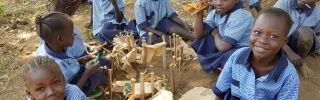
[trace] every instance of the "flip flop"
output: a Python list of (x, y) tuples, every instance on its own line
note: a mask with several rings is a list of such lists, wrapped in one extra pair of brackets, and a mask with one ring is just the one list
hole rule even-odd
[(99, 89), (95, 89), (87, 96), (89, 97), (96, 98), (102, 95), (102, 91)]

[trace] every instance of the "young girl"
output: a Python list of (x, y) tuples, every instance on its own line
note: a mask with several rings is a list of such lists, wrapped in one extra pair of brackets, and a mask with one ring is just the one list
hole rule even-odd
[(288, 40), (287, 36), (291, 27), (293, 22), (290, 17), (285, 11), (278, 8), (266, 8), (261, 11), (259, 15), (254, 24), (250, 38), (250, 48), (246, 47), (240, 49), (233, 53), (226, 63), (224, 68), (218, 79), (216, 84), (211, 88), (218, 98), (215, 99), (234, 100), (298, 100), (299, 79), (298, 75), (293, 65), (288, 59), (282, 49), (282, 47)]
[(205, 21), (203, 21), (203, 10), (197, 13), (195, 21), (195, 33), (197, 38), (191, 45), (197, 53), (200, 64), (204, 71), (208, 73), (213, 73), (215, 69), (219, 67), (223, 68), (225, 63), (231, 54), (236, 50), (241, 47), (249, 46), (248, 42), (251, 30), (252, 25), (254, 21), (254, 19), (251, 14), (251, 13), (245, 10), (242, 3), (238, 0), (214, 0), (213, 2), (215, 9), (209, 13)]
[[(99, 61), (93, 64), (91, 60), (91, 62), (86, 61), (89, 59), (77, 59), (72, 56), (65, 48), (73, 45), (74, 41), (73, 27), (73, 22), (69, 16), (60, 12), (50, 12), (42, 16), (36, 17), (36, 28), (37, 34), (46, 42), (37, 49), (36, 56), (47, 56), (54, 59), (59, 66), (62, 72), (67, 83), (76, 84), (86, 95), (93, 91), (93, 89), (106, 83), (107, 83), (107, 78), (103, 69), (100, 68)], [(78, 62), (88, 62), (88, 65), (82, 64)]]
[(46, 56), (39, 56), (28, 62), (25, 66), (24, 64), (23, 77), (25, 83), (28, 100), (50, 100), (54, 99), (61, 100), (65, 99), (66, 100), (82, 100), (86, 99), (88, 100), (91, 98), (86, 98), (86, 96), (77, 86), (69, 84), (67, 84), (61, 71), (59, 68), (58, 64), (52, 59)]
[[(84, 44), (83, 40), (80, 34), (75, 26), (73, 26), (74, 30), (73, 28), (74, 38), (73, 45), (66, 48), (66, 52), (67, 50), (72, 56), (80, 61), (85, 61), (79, 63), (85, 64), (87, 60), (88, 61), (96, 57), (95, 56), (95, 55), (97, 52), (88, 53), (87, 48)], [(79, 7), (81, 3), (81, 0), (50, 0), (48, 3), (48, 12), (56, 11), (57, 12), (61, 12), (66, 14), (70, 16), (74, 15), (74, 14)], [(110, 59), (103, 57), (105, 56), (100, 56), (99, 59), (101, 65), (110, 67)], [(43, 44), (44, 42), (41, 38), (40, 40), (41, 42), (39, 43)]]

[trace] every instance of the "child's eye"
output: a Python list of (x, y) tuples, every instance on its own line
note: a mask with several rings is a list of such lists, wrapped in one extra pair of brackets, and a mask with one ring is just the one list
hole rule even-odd
[(58, 80), (54, 82), (53, 85), (56, 86), (60, 84), (61, 82), (62, 81)]
[(45, 90), (45, 88), (41, 87), (39, 88), (38, 88), (35, 90), (40, 92)]
[(277, 36), (275, 35), (270, 35), (270, 38), (277, 38)]
[(258, 31), (254, 31), (254, 34), (259, 35), (261, 33)]

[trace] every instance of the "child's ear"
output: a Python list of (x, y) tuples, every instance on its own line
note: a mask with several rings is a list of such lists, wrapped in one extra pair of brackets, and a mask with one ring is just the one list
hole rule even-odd
[(32, 100), (31, 94), (30, 93), (27, 89), (26, 92), (27, 100)]
[(70, 10), (71, 6), (66, 6), (68, 7), (65, 7), (64, 11), (65, 9), (65, 12), (68, 12)]
[(62, 39), (60, 35), (56, 37), (56, 39), (58, 43), (62, 43)]
[(289, 37), (287, 35), (286, 38), (284, 40), (284, 44), (288, 43)]

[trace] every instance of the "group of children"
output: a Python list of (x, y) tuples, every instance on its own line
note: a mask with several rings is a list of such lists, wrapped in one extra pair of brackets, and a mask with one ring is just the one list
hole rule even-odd
[[(194, 28), (180, 19), (170, 3), (170, 0), (137, 0), (134, 7), (136, 19), (131, 21), (129, 25), (124, 14), (124, 7), (123, 0), (92, 0), (93, 10), (93, 34), (101, 43), (108, 42), (108, 47), (112, 47), (112, 40), (114, 36), (124, 31), (134, 32), (137, 37), (145, 37), (149, 40), (147, 32), (153, 32), (152, 44), (162, 41), (160, 37), (163, 35), (167, 36), (175, 33), (179, 35), (185, 40), (190, 40), (194, 42), (191, 45), (198, 55), (200, 64), (204, 71), (208, 73), (212, 73), (217, 69), (221, 67), (222, 71), (215, 85), (213, 85), (212, 89), (218, 99), (288, 99), (298, 99), (299, 78), (295, 69), (296, 68), (300, 71), (303, 77), (308, 78), (312, 77), (314, 72), (308, 68), (303, 59), (311, 53), (315, 53), (319, 49), (319, 44), (316, 36), (320, 34), (320, 9), (315, 3), (320, 0), (278, 0), (274, 6), (270, 8), (261, 9), (260, 5), (258, 0), (248, 0), (250, 7), (260, 11), (258, 18), (254, 19), (252, 15), (243, 8), (243, 0), (213, 0), (208, 3), (214, 7), (207, 16), (205, 21), (203, 21), (203, 10), (196, 14)], [(81, 37), (69, 16), (72, 16), (78, 8), (82, 0), (49, 0), (49, 9), (47, 13), (36, 18), (36, 23), (37, 33), (41, 40), (41, 45), (38, 49), (36, 55), (37, 57), (25, 66), (24, 75), (25, 84), (27, 88), (27, 95), (32, 99), (42, 99), (63, 97), (62, 99), (74, 98), (87, 99), (86, 96), (97, 87), (107, 83), (107, 78), (105, 73), (99, 66), (109, 66), (111, 60), (101, 56), (97, 62), (91, 61), (97, 52), (93, 52), (89, 53)], [(207, 2), (210, 0), (203, 0), (200, 2)]]

